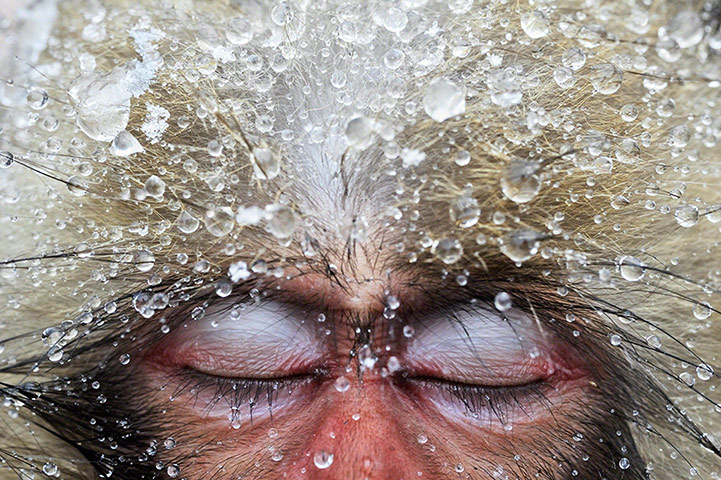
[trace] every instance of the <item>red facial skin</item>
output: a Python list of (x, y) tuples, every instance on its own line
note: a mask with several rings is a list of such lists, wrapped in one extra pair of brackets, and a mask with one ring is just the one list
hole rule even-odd
[[(350, 362), (355, 327), (338, 320), (350, 311), (383, 311), (375, 283), (365, 283), (352, 298), (323, 278), (305, 276), (302, 280), (282, 284), (290, 299), (301, 300), (305, 292), (323, 292), (333, 308), (316, 339), (318, 351), (310, 361), (290, 361), (276, 368), (285, 376), (307, 375), (307, 381), (298, 383), (291, 396), (281, 392), (270, 415), (262, 406), (254, 411), (252, 422), (246, 412), (241, 412), (241, 421), (234, 426), (229, 419), (206, 407), (217, 391), (206, 387), (196, 395), (187, 390), (168, 401), (180, 384), (184, 370), (197, 358), (206, 358), (213, 353), (195, 350), (170, 336), (141, 359), (140, 379), (153, 393), (154, 403), (164, 409), (170, 424), (166, 433), (177, 441), (171, 458), (189, 458), (179, 464), (182, 477), (189, 479), (209, 478), (220, 470), (219, 478), (298, 479), (345, 479), (492, 478), (495, 471), (511, 473), (526, 465), (538, 465), (538, 453), (547, 442), (543, 432), (573, 430), (572, 416), (587, 407), (591, 377), (557, 341), (545, 345), (540, 355), (519, 367), (524, 377), (536, 379), (544, 397), (528, 396), (521, 410), (518, 405), (503, 405), (507, 421), (501, 422), (488, 406), (480, 409), (474, 419), (457, 399), (438, 386), (446, 380), (436, 361), (405, 361), (404, 354), (408, 340), (399, 334), (390, 339), (387, 328), (373, 330), (371, 341), (378, 358), (374, 368), (360, 368), (357, 362)], [(333, 455), (332, 465), (318, 469), (313, 458), (321, 451)], [(385, 367), (393, 354), (404, 368), (391, 375)], [(342, 375), (350, 382), (348, 390), (340, 393), (334, 383)], [(173, 431), (175, 421), (189, 426), (181, 431)], [(333, 335), (324, 336), (321, 331), (332, 324)], [(407, 293), (400, 302), (412, 301), (412, 293)], [(431, 386), (421, 378), (431, 378)]]

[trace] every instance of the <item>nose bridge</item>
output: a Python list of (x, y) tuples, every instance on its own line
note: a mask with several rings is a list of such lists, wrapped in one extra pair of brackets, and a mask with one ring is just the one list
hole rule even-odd
[(342, 393), (335, 391), (327, 392), (334, 397), (328, 404), (326, 414), (319, 420), (312, 439), (308, 442), (309, 452), (306, 478), (326, 480), (346, 480), (350, 479), (385, 480), (411, 478), (409, 467), (415, 463), (412, 458), (414, 453), (409, 447), (408, 434), (404, 434), (404, 426), (397, 415), (398, 409), (394, 407), (394, 388), (391, 383), (380, 377), (362, 380), (354, 375), (349, 389)]

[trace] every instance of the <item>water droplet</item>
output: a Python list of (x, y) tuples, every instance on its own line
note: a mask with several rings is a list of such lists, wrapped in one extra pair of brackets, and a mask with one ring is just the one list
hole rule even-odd
[(662, 344), (662, 343), (660, 339), (657, 335), (650, 335), (646, 340), (649, 346), (650, 346), (654, 348), (661, 348)]
[(279, 26), (283, 26), (292, 21), (295, 15), (295, 13), (293, 9), (289, 3), (285, 1), (281, 1), (272, 9), (271, 14), (271, 18), (274, 23)]
[(576, 78), (573, 72), (570, 68), (566, 67), (559, 67), (554, 70), (553, 75), (554, 80), (559, 87), (563, 89), (567, 89), (572, 87), (576, 82)]
[(44, 464), (42, 469), (44, 474), (48, 475), (49, 476), (53, 476), (57, 475), (59, 469), (58, 468), (56, 464), (49, 462), (48, 462)]
[(386, 29), (392, 32), (399, 32), (403, 30), (406, 26), (408, 22), (408, 17), (404, 11), (400, 8), (396, 7), (390, 7), (386, 12), (386, 13), (383, 17), (383, 23)]
[(690, 141), (691, 135), (689, 128), (685, 125), (679, 125), (674, 127), (670, 129), (668, 143), (670, 147), (677, 148), (685, 148), (689, 141)]
[(461, 228), (470, 228), (478, 222), (481, 211), (476, 200), (469, 195), (471, 194), (467, 192), (458, 196), (451, 202), (450, 209), (450, 218)]
[(589, 79), (591, 82), (595, 90), (601, 94), (608, 95), (615, 93), (619, 90), (622, 84), (623, 75), (623, 71), (619, 69), (614, 65), (610, 63), (603, 63), (590, 67)]
[(394, 48), (387, 51), (383, 57), (383, 62), (386, 67), (391, 70), (398, 69), (403, 63), (405, 58), (405, 54), (401, 50)]
[(515, 159), (505, 167), (503, 175), (501, 179), (501, 186), (503, 194), (510, 200), (516, 203), (526, 203), (534, 199), (540, 190), (541, 185), (539, 177), (536, 173), (539, 167), (537, 163), (519, 159)]
[(217, 237), (222, 237), (228, 235), (233, 229), (235, 225), (235, 216), (231, 208), (226, 206), (227, 207), (217, 207), (206, 212), (204, 223), (209, 233)]
[(319, 469), (326, 469), (330, 467), (333, 463), (334, 455), (323, 450), (319, 450), (314, 454), (313, 458), (313, 462), (315, 466)]
[(226, 37), (228, 41), (236, 45), (244, 45), (251, 41), (253, 37), (253, 33), (250, 22), (245, 17), (237, 17), (232, 19), (228, 23), (228, 27), (226, 30)]
[(528, 229), (517, 229), (503, 236), (500, 241), (500, 251), (513, 261), (517, 263), (521, 263), (530, 259), (538, 252), (541, 236), (538, 232)]
[(689, 10), (680, 11), (666, 26), (659, 30), (659, 38), (666, 36), (676, 42), (680, 48), (688, 48), (696, 45), (702, 40), (704, 33), (704, 23), (697, 11)]
[(637, 162), (640, 158), (640, 154), (641, 150), (637, 143), (631, 139), (624, 139), (618, 146), (615, 151), (615, 156), (617, 160), (621, 163), (626, 164), (633, 164)]
[(133, 262), (138, 270), (141, 272), (148, 272), (154, 267), (155, 259), (154, 255), (150, 251), (146, 250), (138, 250), (133, 255)]
[(345, 135), (349, 145), (359, 149), (363, 149), (369, 146), (373, 139), (373, 127), (371, 122), (364, 116), (356, 116), (349, 120), (346, 126)]
[(586, 63), (586, 55), (584, 51), (577, 47), (571, 47), (565, 51), (562, 57), (562, 62), (565, 67), (569, 68), (574, 71), (581, 69)]
[(455, 163), (459, 166), (465, 166), (469, 164), (471, 159), (471, 157), (470, 153), (466, 150), (459, 150), (456, 155), (455, 159)]
[(177, 219), (176, 222), (178, 228), (182, 233), (189, 234), (194, 232), (198, 229), (200, 222), (198, 219), (191, 215), (188, 211), (184, 210), (180, 214)]
[(296, 221), (294, 211), (287, 206), (279, 205), (272, 205), (267, 208), (270, 217), (267, 224), (268, 231), (274, 236), (279, 239), (286, 239), (291, 237), (295, 228)]
[(629, 256), (622, 256), (618, 262), (618, 270), (623, 278), (628, 281), (638, 281), (642, 279), (645, 273), (645, 264), (635, 257)]
[(631, 467), (629, 466), (631, 465), (629, 460), (626, 458), (624, 457), (620, 459), (618, 463), (620, 469), (621, 468), (622, 470), (626, 470)]
[(48, 105), (49, 101), (49, 97), (48, 92), (43, 89), (37, 88), (32, 88), (29, 92), (27, 96), (27, 101), (30, 107), (35, 110), (39, 110), (44, 109)]
[(510, 295), (506, 292), (500, 292), (495, 295), (494, 304), (495, 308), (501, 312), (506, 311), (512, 307), (512, 299)]
[(122, 354), (119, 358), (119, 362), (123, 365), (128, 365), (130, 362), (131, 358), (129, 354)]
[(679, 375), (679, 379), (687, 385), (687, 386), (692, 387), (694, 386), (696, 382), (696, 378), (688, 372), (683, 372)]
[(617, 334), (613, 334), (612, 336), (611, 334), (610, 341), (611, 345), (615, 346), (619, 346), (622, 342), (622, 338), (618, 335)]
[(698, 221), (699, 215), (699, 211), (697, 207), (693, 205), (685, 205), (677, 208), (674, 214), (677, 223), (681, 226), (687, 228), (693, 227)]
[(270, 180), (278, 176), (280, 172), (280, 157), (268, 148), (256, 147), (252, 149), (251, 161), (254, 167), (254, 174), (257, 179)]
[(116, 135), (111, 144), (110, 149), (110, 153), (116, 156), (127, 157), (133, 154), (143, 152), (144, 149), (137, 139), (130, 133), (125, 130), (123, 130)]
[(433, 253), (446, 264), (453, 264), (462, 258), (463, 252), (463, 248), (461, 244), (457, 239), (451, 238), (444, 238), (439, 241), (433, 246), (432, 253)]
[(704, 320), (710, 317), (712, 313), (712, 309), (710, 304), (706, 302), (699, 302), (694, 305), (693, 309), (693, 313), (694, 317), (700, 320)]
[(66, 184), (66, 188), (72, 195), (77, 197), (84, 196), (88, 191), (88, 183), (83, 179), (79, 177), (75, 176), (71, 176), (68, 180)]
[(404, 337), (409, 338), (413, 337), (415, 330), (411, 325), (405, 325), (403, 328), (403, 333)]
[(338, 392), (343, 393), (347, 391), (350, 387), (350, 381), (344, 376), (340, 376), (335, 380), (334, 385), (335, 388)]
[(167, 467), (167, 473), (170, 478), (177, 478), (180, 474), (180, 467), (176, 464), (172, 464)]
[(638, 116), (638, 107), (632, 104), (627, 104), (620, 108), (620, 114), (623, 121), (630, 122), (635, 121)]
[(0, 168), (9, 168), (14, 162), (14, 155), (10, 152), (6, 151), (2, 151), (1, 153), (0, 151)]
[(699, 379), (703, 381), (708, 381), (713, 377), (714, 373), (713, 369), (710, 365), (704, 364), (700, 364), (696, 369), (696, 374)]
[(426, 90), (423, 99), (424, 110), (432, 119), (438, 122), (442, 122), (452, 117), (463, 114), (466, 108), (465, 89), (460, 87), (447, 78), (443, 77), (439, 77), (432, 80)]
[(522, 14), (520, 22), (523, 30), (531, 39), (535, 39), (543, 37), (549, 34), (550, 30), (550, 27), (548, 19), (544, 13), (538, 10)]
[(166, 188), (166, 184), (162, 179), (155, 175), (151, 175), (146, 181), (144, 187), (147, 194), (153, 197), (158, 198), (162, 197), (164, 193)]

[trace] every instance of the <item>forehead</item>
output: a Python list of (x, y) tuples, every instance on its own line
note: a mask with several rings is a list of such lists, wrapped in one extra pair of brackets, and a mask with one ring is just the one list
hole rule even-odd
[[(648, 178), (645, 160), (669, 157), (689, 143), (688, 127), (621, 114), (645, 104), (652, 113), (659, 93), (673, 97), (677, 114), (701, 113), (717, 95), (703, 82), (669, 83), (667, 71), (678, 70), (691, 76), (719, 69), (713, 57), (704, 64), (688, 49), (669, 66), (662, 51), (628, 40), (649, 34), (694, 47), (702, 14), (673, 1), (651, 7), (614, 1), (605, 9), (581, 11), (575, 2), (548, 3), (520, 11), (504, 2), (405, 2), (264, 2), (198, 3), (192, 9), (182, 1), (165, 10), (142, 4), (73, 10), (73, 3), (62, 3), (51, 46), (39, 60), (38, 70), (58, 67), (63, 58), (66, 86), (47, 85), (59, 112), (62, 101), (73, 107), (57, 132), (74, 140), (61, 147), (57, 170), (68, 183), (72, 201), (98, 225), (119, 224), (129, 249), (218, 257), (228, 243), (236, 244), (223, 266), (240, 257), (250, 261), (271, 256), (289, 259), (312, 257), (337, 265), (362, 256), (367, 264), (384, 265), (390, 258), (419, 265), (435, 257), (437, 268), (464, 269), (470, 264), (522, 263), (537, 257), (543, 242), (565, 252), (575, 231), (592, 238), (598, 233), (594, 217), (614, 213), (607, 189), (625, 192), (640, 178)], [(36, 146), (46, 133), (17, 134), (17, 144), (40, 154), (32, 160), (47, 165), (46, 151), (58, 143)], [(103, 32), (93, 31), (97, 18), (105, 19)], [(681, 12), (691, 27), (677, 29)], [(22, 108), (29, 108), (24, 89), (19, 95)], [(42, 84), (42, 77), (28, 72), (32, 81)]]

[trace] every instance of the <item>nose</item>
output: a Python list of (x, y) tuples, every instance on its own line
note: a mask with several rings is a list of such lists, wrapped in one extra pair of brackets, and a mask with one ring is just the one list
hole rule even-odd
[(424, 464), (422, 457), (423, 453), (416, 440), (420, 426), (407, 409), (408, 405), (402, 394), (392, 381), (380, 376), (364, 377), (354, 374), (346, 378), (349, 384), (339, 385), (336, 381), (319, 392), (324, 401), (313, 403), (323, 410), (308, 417), (315, 420), (305, 436), (307, 440), (299, 453), (300, 459), (289, 466), (287, 477), (293, 479), (346, 480), (407, 480), (419, 478), (419, 466)]

